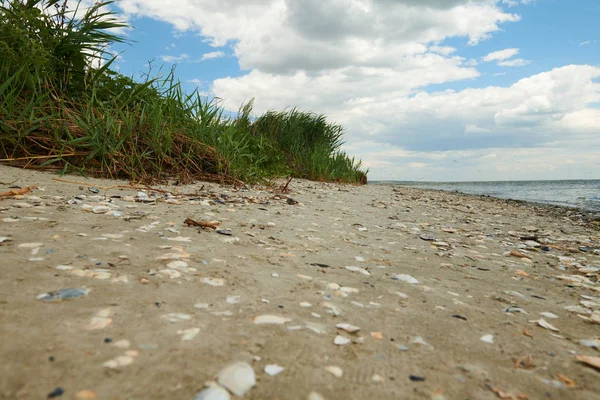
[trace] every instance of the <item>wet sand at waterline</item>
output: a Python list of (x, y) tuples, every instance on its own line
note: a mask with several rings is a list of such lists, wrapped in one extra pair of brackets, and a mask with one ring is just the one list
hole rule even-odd
[(128, 188), (128, 182), (62, 176), (70, 183), (53, 180), (57, 175), (0, 166), (0, 193), (36, 185), (30, 192), (0, 197), (0, 399), (42, 399), (50, 395), (67, 399), (218, 399), (242, 397), (246, 399), (600, 399), (600, 254), (599, 233), (588, 216), (560, 208), (474, 196), (385, 185), (351, 186), (292, 180), (286, 193), (258, 187), (240, 188), (209, 183), (180, 186), (160, 186), (161, 192)]

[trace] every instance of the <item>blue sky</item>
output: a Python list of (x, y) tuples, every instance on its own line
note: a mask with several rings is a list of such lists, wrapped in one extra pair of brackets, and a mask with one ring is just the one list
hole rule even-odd
[(370, 171), (369, 179), (428, 180), (482, 180), (600, 178), (600, 28), (600, 2), (591, 0), (357, 0), (119, 0), (114, 7), (136, 28), (125, 33), (133, 43), (112, 48), (121, 54), (116, 65), (122, 73), (136, 77), (147, 70), (147, 62), (154, 59), (154, 68), (176, 66), (177, 75), (189, 91), (197, 89), (210, 97), (219, 97), (226, 108), (236, 111), (241, 103), (255, 97), (255, 113), (294, 106), (325, 114), (346, 128), (346, 151), (362, 159)]

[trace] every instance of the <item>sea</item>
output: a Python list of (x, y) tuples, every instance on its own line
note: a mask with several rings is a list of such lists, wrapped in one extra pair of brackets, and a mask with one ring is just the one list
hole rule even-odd
[(540, 181), (497, 181), (475, 182), (426, 182), (404, 181), (385, 181), (386, 184), (394, 184), (418, 188), (443, 190), (448, 191), (455, 191), (468, 194), (487, 195), (500, 198), (558, 205), (582, 209), (590, 211), (600, 211), (600, 180), (544, 180)]

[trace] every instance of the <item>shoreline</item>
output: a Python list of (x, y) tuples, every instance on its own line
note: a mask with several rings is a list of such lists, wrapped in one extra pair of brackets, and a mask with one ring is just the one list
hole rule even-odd
[(459, 190), (448, 190), (413, 186), (409, 183), (376, 182), (373, 182), (372, 185), (377, 185), (397, 187), (397, 186), (408, 187), (421, 190), (438, 192), (459, 194), (460, 195), (487, 198), (519, 204), (523, 203), (532, 205), (538, 207), (547, 207), (551, 209), (561, 209), (566, 213), (571, 211), (583, 214), (588, 218), (594, 220), (600, 218), (600, 210), (597, 210), (563, 204), (559, 204), (548, 202), (527, 200), (511, 198), (507, 198), (484, 194), (467, 193)]
[[(293, 180), (286, 194), (255, 186), (244, 189), (211, 183), (156, 187), (157, 191), (127, 188), (128, 182), (64, 176), (60, 179), (84, 183), (80, 185), (51, 180), (58, 175), (0, 166), (1, 180), (23, 187), (39, 186), (32, 192), (0, 199), (0, 312), (4, 329), (0, 333), (0, 398), (20, 399), (43, 398), (60, 387), (66, 398), (199, 398), (198, 394), (233, 392), (224, 376), (233, 362), (248, 379), (234, 383), (243, 387), (243, 399), (414, 399), (497, 398), (501, 393), (515, 397), (593, 399), (600, 390), (600, 371), (593, 366), (600, 353), (600, 249), (598, 229), (587, 223), (585, 215), (557, 206), (401, 186), (373, 185), (358, 186)], [(66, 293), (74, 299), (51, 300)], [(0, 194), (9, 189), (0, 182)]]

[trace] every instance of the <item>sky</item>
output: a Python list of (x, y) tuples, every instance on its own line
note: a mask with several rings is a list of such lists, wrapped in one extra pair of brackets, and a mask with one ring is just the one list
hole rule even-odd
[(176, 65), (176, 74), (189, 91), (196, 89), (210, 98), (216, 97), (227, 110), (237, 111), (241, 104), (255, 98), (255, 115), (271, 109), (281, 110), (292, 107), (323, 114), (345, 128), (345, 152), (360, 159), (369, 171), (369, 180), (453, 181), (568, 179), (600, 179), (600, 0), (118, 0), (112, 7), (135, 28), (123, 32), (132, 43), (111, 48), (120, 54), (115, 65), (123, 73), (137, 78), (148, 71), (149, 60), (155, 71)]

